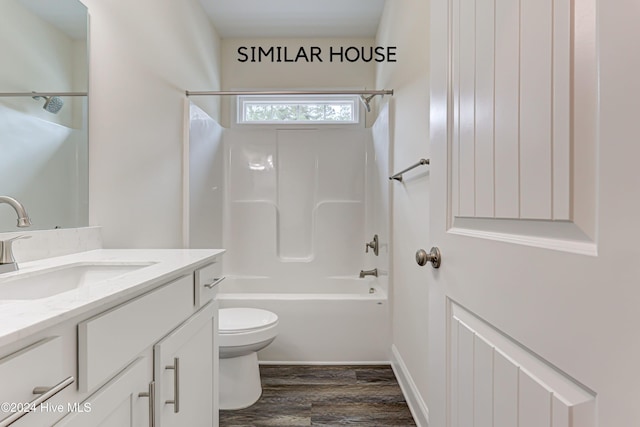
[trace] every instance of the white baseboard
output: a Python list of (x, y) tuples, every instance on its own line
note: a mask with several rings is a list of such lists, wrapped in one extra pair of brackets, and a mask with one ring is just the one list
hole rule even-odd
[(411, 412), (417, 427), (428, 427), (429, 421), (429, 411), (412, 378), (402, 358), (395, 345), (391, 345), (391, 365)]

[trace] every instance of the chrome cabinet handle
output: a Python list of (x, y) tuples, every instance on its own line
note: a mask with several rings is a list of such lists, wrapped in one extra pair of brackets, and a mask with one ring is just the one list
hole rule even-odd
[(179, 413), (179, 409), (180, 395), (179, 391), (180, 389), (179, 382), (180, 384), (179, 376), (180, 378), (179, 358), (175, 356), (173, 365), (166, 365), (165, 369), (174, 371), (174, 399), (165, 401), (166, 404), (174, 404), (174, 413)]
[(224, 280), (225, 280), (226, 277), (222, 277), (220, 278), (214, 278), (212, 282), (208, 283), (205, 283), (204, 286), (205, 287), (209, 289), (211, 289), (217, 285)]
[(436, 247), (432, 247), (428, 254), (424, 249), (419, 249), (416, 253), (416, 261), (418, 265), (422, 266), (426, 265), (427, 262), (431, 262), (433, 268), (439, 268), (442, 260), (442, 256), (440, 250)]
[(155, 403), (155, 381), (149, 382), (148, 392), (142, 392), (137, 395), (140, 397), (149, 397), (149, 427), (155, 427), (155, 413), (154, 409)]
[[(53, 397), (55, 395), (70, 385), (76, 380), (71, 376), (52, 387), (37, 387), (33, 389), (33, 394), (39, 394), (38, 397), (29, 402), (29, 408), (34, 408)], [(0, 427), (5, 427), (10, 425), (29, 413), (29, 411), (20, 411), (14, 413), (0, 421)]]

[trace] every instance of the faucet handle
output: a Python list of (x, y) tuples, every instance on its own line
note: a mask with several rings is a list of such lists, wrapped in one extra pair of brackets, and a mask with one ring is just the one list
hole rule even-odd
[(16, 240), (23, 239), (28, 239), (32, 237), (31, 235), (20, 235), (4, 240), (0, 240), (0, 265), (4, 264), (8, 264), (15, 263), (15, 259), (13, 255), (12, 247), (12, 243)]
[(375, 234), (372, 241), (370, 243), (366, 243), (365, 246), (365, 253), (369, 253), (369, 248), (373, 249), (375, 255), (378, 256), (379, 252), (379, 239), (377, 234)]

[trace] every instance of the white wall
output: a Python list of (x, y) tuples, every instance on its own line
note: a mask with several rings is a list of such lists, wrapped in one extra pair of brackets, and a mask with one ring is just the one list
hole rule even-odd
[[(427, 391), (427, 287), (425, 281), (426, 273), (415, 263), (415, 251), (420, 248), (430, 249), (432, 243), (429, 238), (428, 218), (429, 206), (429, 167), (421, 167), (405, 174), (404, 183), (394, 183), (392, 187), (392, 300), (393, 344), (406, 369), (405, 373), (414, 384), (418, 399), (423, 401)], [(421, 158), (429, 158), (429, 110), (429, 61), (429, 30), (429, 2), (420, 0), (391, 1), (387, 0), (377, 38), (377, 44), (397, 46), (397, 63), (381, 63), (377, 70), (376, 82), (378, 87), (392, 88), (396, 92), (390, 101), (391, 115), (393, 169), (397, 171), (417, 162)]]
[[(197, 0), (187, 0), (178, 2), (145, 0), (130, 1), (120, 0), (106, 2), (99, 0), (84, 0), (90, 14), (90, 223), (103, 226), (104, 247), (182, 247), (182, 148), (186, 106), (184, 91), (202, 89), (216, 90), (220, 88), (220, 40)], [(201, 98), (194, 101), (215, 119), (219, 117), (217, 99)]]
[[(254, 89), (375, 89), (375, 63), (356, 62), (352, 63), (329, 62), (327, 53), (331, 46), (372, 46), (375, 40), (367, 38), (336, 38), (278, 39), (274, 38), (264, 39), (241, 39), (233, 38), (222, 40), (222, 82), (224, 90)], [(288, 47), (291, 58), (300, 47), (305, 47), (308, 53), (311, 46), (316, 46), (322, 49), (323, 62), (273, 62), (268, 61), (256, 62), (239, 62), (237, 49), (242, 46), (262, 46), (266, 48), (273, 46)], [(228, 127), (230, 123), (228, 108), (223, 108), (222, 124)], [(227, 96), (223, 101), (226, 107), (230, 106), (231, 98)], [(368, 126), (372, 123), (368, 120)]]

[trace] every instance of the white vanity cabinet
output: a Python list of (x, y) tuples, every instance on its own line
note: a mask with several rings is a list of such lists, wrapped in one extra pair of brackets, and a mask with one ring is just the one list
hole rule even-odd
[[(3, 383), (0, 389), (0, 400), (2, 407), (0, 413), (0, 425), (8, 424), (14, 419), (11, 425), (17, 427), (50, 424), (62, 416), (67, 409), (65, 399), (73, 393), (74, 373), (73, 364), (65, 362), (64, 341), (61, 336), (49, 336), (5, 357), (0, 360), (0, 377)], [(42, 394), (35, 394), (34, 391), (42, 391)]]
[(194, 291), (195, 299), (195, 303), (198, 308), (203, 306), (215, 298), (218, 292), (218, 285), (226, 278), (221, 274), (222, 266), (220, 262), (215, 262), (195, 271), (194, 278), (194, 283), (195, 287)]
[[(64, 336), (48, 336), (0, 359), (0, 379), (11, 381), (11, 385), (0, 383), (0, 398), (6, 401), (27, 401), (33, 399), (32, 388), (38, 386), (52, 386), (72, 375), (75, 381), (51, 400), (65, 408), (58, 414), (28, 414), (10, 426), (49, 427), (170, 427), (174, 426), (209, 427), (218, 425), (218, 346), (217, 341), (218, 307), (212, 283), (218, 280), (219, 262), (214, 262), (168, 282), (159, 284), (141, 295), (135, 294), (131, 297), (58, 325), (51, 330)], [(6, 416), (0, 413), (0, 420)]]
[(217, 418), (217, 408), (214, 404), (217, 400), (217, 389), (215, 377), (214, 362), (217, 358), (217, 342), (213, 339), (217, 326), (217, 303), (210, 302), (186, 322), (154, 346), (154, 377), (156, 381), (156, 406), (159, 416), (155, 427), (209, 427), (215, 425), (213, 420)]
[(177, 279), (150, 292), (88, 319), (78, 324), (78, 383), (80, 392), (91, 392), (100, 384), (114, 375), (144, 350), (149, 348), (186, 319), (194, 312), (193, 281), (193, 274)]
[[(70, 413), (54, 426), (59, 427), (89, 427), (93, 426), (108, 427), (147, 427), (152, 425), (150, 421), (152, 400), (148, 395), (154, 386), (149, 369), (150, 360), (146, 357), (140, 357), (135, 360), (114, 378), (83, 402), (78, 404), (78, 411)], [(147, 396), (140, 396), (146, 392)]]

